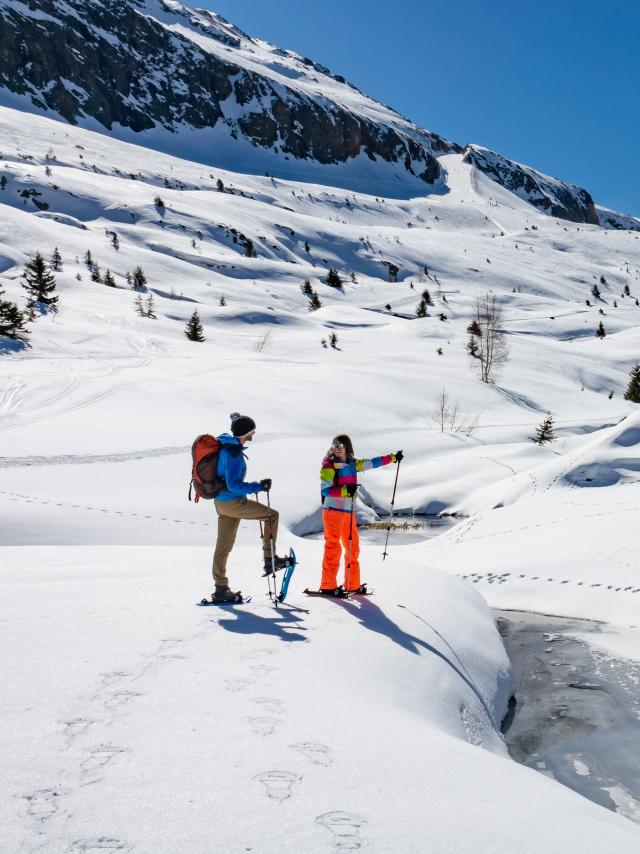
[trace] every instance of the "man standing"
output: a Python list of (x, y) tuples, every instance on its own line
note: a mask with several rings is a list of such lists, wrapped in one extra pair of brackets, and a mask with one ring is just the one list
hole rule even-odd
[(270, 477), (257, 482), (246, 482), (246, 465), (243, 447), (252, 440), (256, 430), (256, 423), (248, 416), (231, 413), (231, 434), (224, 433), (217, 437), (220, 444), (217, 473), (225, 482), (225, 486), (215, 499), (215, 506), (218, 517), (218, 532), (212, 570), (215, 586), (213, 601), (221, 602), (234, 600), (236, 594), (230, 590), (226, 570), (228, 557), (233, 547), (241, 520), (258, 520), (264, 522), (263, 549), (265, 574), (272, 572), (271, 540), (274, 548), (274, 569), (279, 570), (287, 566), (288, 559), (275, 555), (275, 547), (279, 518), (278, 510), (270, 509), (256, 500), (249, 499), (248, 495), (270, 490), (272, 483)]

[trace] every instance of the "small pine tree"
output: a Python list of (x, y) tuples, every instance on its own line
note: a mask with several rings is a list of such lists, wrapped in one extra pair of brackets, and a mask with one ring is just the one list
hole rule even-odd
[(91, 269), (93, 265), (93, 260), (92, 255), (90, 250), (87, 250), (84, 257), (84, 261), (88, 268)]
[(50, 262), (51, 267), (54, 272), (60, 272), (62, 269), (62, 257), (56, 245), (52, 254)]
[(141, 294), (137, 292), (134, 302), (134, 306), (136, 311), (139, 316), (144, 317), (145, 315), (145, 311)]
[(482, 331), (477, 321), (478, 320), (473, 320), (468, 326), (466, 330), (470, 335), (478, 337), (482, 337)]
[(197, 309), (195, 309), (188, 322), (185, 331), (186, 336), (189, 340), (197, 342), (203, 342), (205, 339), (202, 326)]
[(223, 294), (220, 298), (219, 303), (220, 306), (223, 307), (227, 304), (224, 296)]
[(432, 299), (430, 293), (427, 289), (423, 290), (421, 297), (427, 305), (432, 305)]
[(591, 290), (592, 295), (596, 300), (601, 298), (601, 293), (597, 285), (595, 284), (594, 284)]
[(111, 242), (114, 249), (119, 250), (119, 239), (117, 234), (114, 230), (114, 232), (111, 232)]
[(163, 200), (158, 194), (154, 199), (154, 205), (158, 208), (161, 213), (165, 211), (165, 205)]
[(307, 240), (305, 240), (304, 247), (304, 249), (306, 253), (310, 253), (310, 248), (309, 244)]
[(343, 288), (343, 281), (339, 275), (335, 267), (330, 267), (325, 280), (326, 284), (332, 287), (339, 289)]
[(607, 284), (606, 280), (603, 274), (600, 277), (600, 284), (605, 285)]
[(322, 304), (318, 295), (317, 292), (314, 291), (310, 299), (309, 306), (309, 311), (314, 311), (322, 307)]
[(470, 334), (466, 347), (467, 351), (473, 358), (477, 358), (479, 351), (478, 343), (477, 338), (474, 334)]
[(26, 324), (26, 317), (24, 312), (22, 312), (16, 304), (10, 301), (0, 300), (0, 336), (6, 336), (12, 339), (16, 339), (19, 333), (27, 333)]
[(92, 281), (97, 282), (102, 282), (102, 277), (98, 262), (94, 262), (92, 266), (91, 275), (90, 277)]
[(351, 280), (352, 283), (356, 284), (357, 282), (357, 280), (355, 272), (351, 272), (350, 276)]
[(630, 379), (624, 395), (624, 399), (635, 403), (640, 403), (640, 364), (636, 364), (630, 371)]
[(440, 346), (436, 351), (439, 356), (443, 355), (443, 350)]
[(306, 296), (310, 297), (314, 294), (313, 288), (309, 280), (305, 279), (303, 284), (301, 285), (301, 289), (302, 293)]
[(329, 337), (329, 342), (330, 346), (334, 349), (338, 349), (338, 337), (336, 333), (332, 332)]
[(253, 241), (247, 237), (244, 247), (245, 251), (245, 256), (250, 258), (252, 257), (256, 257), (257, 253), (255, 251)]
[(416, 317), (423, 318), (428, 316), (427, 305), (426, 301), (423, 299), (421, 299), (416, 309)]
[(7, 185), (7, 179), (5, 175), (0, 176), (0, 189), (4, 191)]
[(34, 258), (26, 264), (23, 274), (26, 282), (23, 286), (29, 295), (28, 304), (30, 315), (33, 319), (36, 303), (46, 307), (57, 305), (59, 299), (57, 295), (53, 296), (56, 286), (55, 278), (47, 266), (41, 254), (37, 252)]
[(223, 181), (219, 178), (218, 177), (216, 184), (218, 193), (219, 192), (225, 192), (225, 187)]
[(632, 295), (630, 293), (630, 288), (628, 284), (625, 284), (624, 289), (624, 295), (628, 296)]
[(114, 278), (109, 269), (108, 268), (104, 275), (103, 282), (106, 286), (112, 287), (116, 288), (116, 283)]
[(125, 276), (127, 283), (129, 287), (133, 287), (133, 279), (132, 275), (130, 271), (127, 271)]
[(547, 413), (547, 416), (541, 424), (536, 429), (536, 435), (530, 438), (539, 445), (554, 441), (556, 438), (554, 431), (554, 424), (553, 419), (550, 413)]
[(154, 293), (150, 292), (145, 302), (145, 316), (152, 319), (157, 319), (154, 309), (154, 301), (153, 294)]
[(606, 336), (606, 332), (603, 324), (601, 320), (600, 322), (595, 333), (596, 337), (602, 339)]
[(134, 289), (140, 291), (144, 290), (147, 283), (147, 279), (142, 268), (138, 266), (134, 269), (133, 276), (133, 285)]
[(327, 342), (325, 338), (322, 338), (321, 341), (321, 346), (326, 349), (327, 347)]

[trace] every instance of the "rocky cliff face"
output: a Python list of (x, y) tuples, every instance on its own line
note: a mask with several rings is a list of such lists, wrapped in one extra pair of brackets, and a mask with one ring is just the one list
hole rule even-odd
[(57, 113), (72, 124), (94, 119), (109, 130), (116, 124), (137, 132), (158, 128), (177, 133), (185, 124), (197, 129), (217, 128), (253, 144), (297, 159), (312, 159), (321, 164), (340, 164), (361, 154), (399, 165), (429, 185), (441, 176), (436, 154), (461, 149), (436, 135), (418, 128), (395, 112), (367, 98), (341, 78), (308, 59), (252, 39), (213, 13), (192, 10), (169, 0), (0, 0), (0, 84), (16, 94), (28, 96), (37, 108)]
[(600, 224), (592, 197), (586, 190), (557, 180), (527, 167), (509, 160), (496, 153), (478, 146), (470, 145), (464, 151), (462, 160), (475, 166), (499, 184), (539, 209), (555, 217), (579, 223)]

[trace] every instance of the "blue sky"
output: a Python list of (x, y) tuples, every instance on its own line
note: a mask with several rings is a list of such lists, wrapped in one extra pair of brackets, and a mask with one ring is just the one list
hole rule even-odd
[(475, 142), (561, 179), (586, 187), (597, 202), (640, 217), (640, 0), (539, 0), (535, 4), (514, 0), (396, 0), (392, 3), (363, 0), (272, 0), (186, 0), (192, 5), (215, 10), (250, 34), (309, 56), (343, 75), (369, 95), (389, 105), (421, 125), (459, 143)]

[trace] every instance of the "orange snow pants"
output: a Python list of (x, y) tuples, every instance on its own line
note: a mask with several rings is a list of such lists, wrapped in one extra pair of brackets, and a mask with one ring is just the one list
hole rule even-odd
[(349, 536), (351, 520), (351, 513), (332, 510), (323, 510), (323, 522), (325, 543), (323, 556), (321, 589), (332, 589), (337, 587), (337, 579), (342, 551), (344, 548), (344, 587), (353, 590), (357, 589), (360, 585), (359, 544), (359, 536), (354, 513), (351, 546), (351, 565), (350, 574), (348, 569), (349, 553)]

